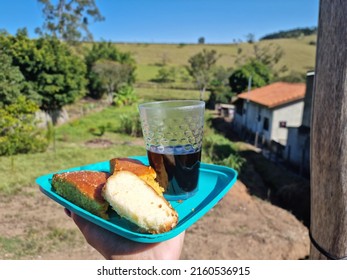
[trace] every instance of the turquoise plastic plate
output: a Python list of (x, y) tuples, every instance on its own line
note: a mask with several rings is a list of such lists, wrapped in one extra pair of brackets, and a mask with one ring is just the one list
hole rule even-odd
[[(110, 210), (109, 214), (110, 218), (106, 220), (95, 215), (81, 208), (65, 199), (52, 190), (51, 181), (53, 173), (41, 176), (36, 179), (36, 183), (40, 186), (40, 190), (47, 196), (63, 206), (88, 220), (108, 230), (134, 241), (148, 243), (152, 243), (164, 241), (172, 238), (178, 235), (192, 225), (207, 213), (210, 209), (214, 207), (218, 202), (229, 190), (233, 186), (237, 179), (237, 172), (233, 169), (223, 166), (201, 163), (198, 186), (198, 190), (195, 195), (185, 200), (177, 201), (169, 201), (177, 212), (179, 217), (179, 221), (176, 227), (168, 232), (160, 234), (147, 234), (139, 232), (137, 226), (118, 216), (114, 211)], [(70, 171), (86, 170), (90, 170), (110, 172), (109, 160), (108, 161), (82, 166), (59, 171), (55, 173)], [(131, 157), (137, 159), (148, 166), (148, 160), (146, 156)]]

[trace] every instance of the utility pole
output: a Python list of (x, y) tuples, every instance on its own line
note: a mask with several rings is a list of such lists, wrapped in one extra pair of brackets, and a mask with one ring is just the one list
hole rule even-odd
[(320, 0), (316, 61), (313, 101), (313, 110), (311, 124), (311, 218), (310, 230), (311, 246), (310, 259), (347, 259), (347, 46), (347, 0)]

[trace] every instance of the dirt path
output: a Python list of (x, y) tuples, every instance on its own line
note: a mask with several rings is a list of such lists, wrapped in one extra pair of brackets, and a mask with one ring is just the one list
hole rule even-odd
[[(227, 195), (206, 215), (195, 224), (187, 230), (184, 248), (181, 257), (183, 259), (300, 259), (308, 256), (309, 244), (307, 229), (293, 215), (254, 196), (249, 195), (245, 186), (239, 180)], [(61, 206), (44, 196), (37, 188), (29, 193), (15, 196), (11, 199), (1, 198), (0, 223), (0, 234), (3, 238), (0, 248), (0, 259), (78, 259), (103, 259), (101, 255), (87, 244), (71, 220), (65, 215)]]

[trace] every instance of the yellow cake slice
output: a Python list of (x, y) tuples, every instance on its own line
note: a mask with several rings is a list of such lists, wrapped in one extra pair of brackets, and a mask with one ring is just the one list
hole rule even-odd
[(163, 196), (159, 196), (146, 182), (133, 173), (128, 171), (118, 171), (109, 177), (102, 192), (104, 197), (115, 211), (122, 217), (139, 226), (142, 231), (156, 234), (166, 232), (172, 229), (177, 225), (178, 219), (178, 215), (167, 200)]
[(102, 195), (102, 190), (110, 174), (105, 172), (93, 171), (74, 171), (72, 172), (66, 172), (62, 173), (54, 174), (52, 178), (52, 188), (60, 195), (76, 205), (94, 214), (106, 219), (109, 217), (106, 212), (109, 206), (108, 202), (104, 198)]

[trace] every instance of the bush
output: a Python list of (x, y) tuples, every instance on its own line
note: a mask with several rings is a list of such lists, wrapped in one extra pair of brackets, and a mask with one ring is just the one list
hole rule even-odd
[(159, 69), (157, 74), (154, 80), (153, 80), (154, 82), (163, 83), (175, 82), (176, 78), (176, 72), (177, 72), (175, 67), (166, 67), (164, 66)]
[(135, 91), (132, 86), (127, 85), (123, 85), (118, 91), (116, 95), (113, 100), (113, 104), (118, 107), (121, 106), (134, 104), (137, 100), (137, 95), (136, 97)]
[(21, 153), (27, 153), (42, 152), (46, 150), (48, 146), (47, 138), (43, 134), (42, 130), (36, 129), (35, 112), (40, 108), (32, 101), (26, 99), (23, 95), (17, 99), (17, 101), (0, 109), (0, 156), (9, 156)]
[(140, 119), (140, 118), (137, 112), (136, 114), (127, 114), (129, 115), (124, 114), (120, 116), (120, 127), (119, 132), (122, 133), (135, 137), (142, 137), (142, 131)]
[(233, 143), (227, 139), (222, 136), (217, 134), (218, 135), (211, 135), (204, 138), (203, 143), (203, 150), (207, 157), (208, 157), (207, 161), (211, 161), (215, 164), (224, 165), (233, 168), (239, 172), (246, 160), (240, 156), (236, 150)]

